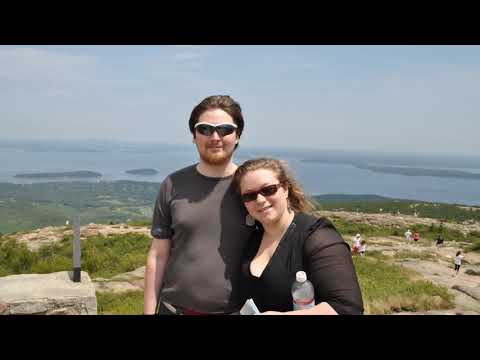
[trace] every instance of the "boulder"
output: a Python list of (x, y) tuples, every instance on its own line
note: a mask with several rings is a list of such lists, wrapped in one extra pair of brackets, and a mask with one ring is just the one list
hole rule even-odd
[(56, 314), (89, 315), (97, 315), (97, 304), (95, 292), (95, 288), (87, 272), (81, 272), (81, 282), (77, 283), (72, 281), (71, 273), (66, 271), (47, 274), (33, 274), (13, 275), (0, 278), (0, 314), (6, 315), (11, 314), (41, 314), (45, 315)]

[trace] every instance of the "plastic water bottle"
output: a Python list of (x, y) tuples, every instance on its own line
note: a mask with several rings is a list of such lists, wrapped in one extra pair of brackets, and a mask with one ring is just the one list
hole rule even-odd
[(292, 286), (293, 310), (298, 310), (312, 308), (315, 306), (314, 288), (311, 282), (307, 278), (307, 274), (303, 271), (298, 271), (296, 274), (296, 280)]

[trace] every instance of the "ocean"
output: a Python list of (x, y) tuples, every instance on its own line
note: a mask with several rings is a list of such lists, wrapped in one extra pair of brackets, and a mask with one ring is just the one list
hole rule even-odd
[[(418, 167), (461, 170), (480, 174), (480, 158), (405, 154), (390, 154), (370, 152), (361, 152), (289, 149), (270, 149), (252, 148), (241, 146), (235, 154), (235, 162), (239, 164), (247, 159), (261, 155), (273, 156), (286, 160), (308, 195), (335, 194), (371, 194), (395, 198), (470, 205), (480, 205), (480, 179), (445, 178), (426, 176), (411, 176), (381, 173), (355, 167), (350, 161), (381, 165)], [(198, 156), (194, 145), (143, 144), (95, 141), (59, 142), (37, 142), (1, 141), (0, 146), (0, 182), (23, 183), (43, 182), (47, 180), (15, 178), (15, 174), (46, 172), (60, 172), (86, 170), (102, 173), (101, 181), (129, 180), (136, 181), (161, 182), (169, 173), (186, 166), (198, 162)], [(159, 174), (148, 176), (126, 174), (124, 171), (138, 168), (155, 168)]]

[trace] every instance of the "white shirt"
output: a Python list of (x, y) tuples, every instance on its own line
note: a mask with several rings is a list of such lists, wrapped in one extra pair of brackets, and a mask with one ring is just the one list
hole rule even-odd
[(410, 238), (412, 235), (413, 234), (409, 231), (406, 231), (408, 232), (404, 232), (406, 233), (404, 234), (406, 238)]
[(353, 242), (354, 242), (354, 246), (356, 247), (359, 247), (360, 246), (361, 238), (362, 237), (354, 237)]
[(366, 245), (362, 245), (360, 248), (360, 252), (365, 252), (366, 250)]
[(464, 256), (463, 255), (459, 255), (455, 257), (455, 264), (457, 265), (461, 265), (462, 260)]

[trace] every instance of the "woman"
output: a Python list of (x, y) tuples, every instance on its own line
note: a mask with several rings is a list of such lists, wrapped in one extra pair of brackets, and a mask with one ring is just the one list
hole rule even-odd
[[(349, 245), (344, 241), (331, 222), (324, 218), (318, 219), (305, 213), (312, 210), (313, 206), (305, 197), (300, 187), (293, 177), (288, 174), (286, 167), (279, 160), (268, 158), (260, 158), (247, 161), (236, 170), (234, 182), (251, 217), (255, 220), (256, 229), (248, 245), (242, 265), (242, 283), (246, 298), (252, 298), (262, 314), (322, 315), (331, 314), (363, 314), (363, 305), (361, 293), (351, 256)], [(296, 272), (304, 270), (315, 289), (315, 307), (293, 311), (291, 288), (294, 281)]]

